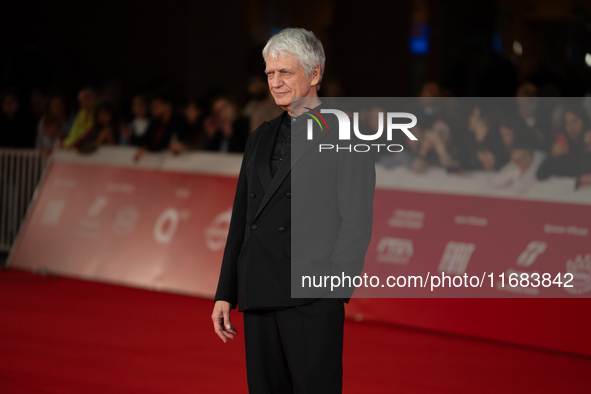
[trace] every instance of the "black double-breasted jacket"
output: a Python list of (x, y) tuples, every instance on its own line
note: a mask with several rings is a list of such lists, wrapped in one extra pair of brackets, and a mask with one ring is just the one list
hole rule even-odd
[[(375, 180), (375, 168), (371, 154), (339, 152), (332, 150), (319, 151), (319, 143), (338, 144), (338, 125), (333, 115), (326, 115), (327, 130), (315, 132), (313, 140), (308, 141), (303, 134), (298, 137), (301, 144), (294, 143), (272, 178), (269, 163), (282, 115), (271, 121), (262, 123), (248, 138), (239, 175), (228, 236), (223, 258), (215, 300), (225, 300), (241, 310), (291, 307), (305, 304), (326, 295), (328, 289), (317, 289), (309, 298), (291, 298), (292, 262), (299, 267), (313, 267), (313, 271), (329, 275), (359, 274), (363, 267), (365, 253), (371, 237)], [(348, 302), (352, 289), (337, 297)]]

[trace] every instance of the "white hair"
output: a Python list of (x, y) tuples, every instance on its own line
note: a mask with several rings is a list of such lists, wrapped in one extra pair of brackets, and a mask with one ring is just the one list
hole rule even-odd
[(272, 56), (275, 60), (280, 53), (288, 53), (297, 59), (302, 66), (306, 77), (309, 77), (316, 67), (320, 65), (320, 70), (319, 83), (322, 79), (326, 59), (322, 43), (318, 39), (312, 32), (301, 28), (286, 28), (270, 38), (263, 50), (263, 56), (266, 63), (267, 56)]

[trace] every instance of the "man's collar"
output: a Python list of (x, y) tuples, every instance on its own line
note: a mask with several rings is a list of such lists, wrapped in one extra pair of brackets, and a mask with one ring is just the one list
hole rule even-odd
[(292, 103), (291, 108), (296, 108), (296, 110), (291, 112), (290, 116), (293, 118), (293, 114), (294, 112), (298, 114), (296, 118), (300, 116), (309, 111), (309, 108), (316, 108), (322, 105), (322, 102), (318, 96), (312, 97), (305, 97), (292, 99)]
[[(300, 119), (304, 119), (306, 114), (313, 111), (310, 111), (309, 107), (305, 106), (307, 107), (304, 107), (304, 111), (297, 116), (296, 115), (295, 119), (299, 120)], [(312, 109), (319, 112), (321, 108), (326, 108), (326, 104), (323, 102), (319, 100), (318, 104), (315, 106), (310, 108)], [(289, 117), (292, 119), (295, 117), (290, 115)]]

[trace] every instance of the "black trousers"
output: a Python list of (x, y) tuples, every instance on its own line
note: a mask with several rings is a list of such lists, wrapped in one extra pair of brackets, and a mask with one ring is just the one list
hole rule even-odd
[(344, 316), (344, 304), (337, 298), (325, 298), (305, 305), (278, 310), (254, 311), (243, 312), (248, 387), (251, 394), (325, 394), (341, 393), (343, 372), (342, 363)]

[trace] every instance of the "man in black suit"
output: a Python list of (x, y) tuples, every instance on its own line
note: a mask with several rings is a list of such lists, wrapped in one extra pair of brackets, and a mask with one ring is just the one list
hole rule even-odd
[(373, 194), (375, 183), (375, 169), (370, 155), (319, 151), (319, 143), (338, 144), (338, 126), (334, 116), (326, 116), (325, 131), (316, 130), (312, 139), (306, 134), (307, 109), (317, 114), (328, 106), (319, 100), (316, 92), (324, 70), (325, 55), (322, 45), (312, 32), (301, 29), (285, 29), (270, 39), (263, 51), (270, 90), (276, 103), (286, 111), (274, 120), (264, 123), (251, 134), (247, 142), (239, 176), (228, 237), (223, 259), (212, 318), (215, 331), (224, 342), (238, 334), (230, 323), (230, 311), (238, 306), (244, 320), (248, 384), (250, 393), (340, 393), (342, 389), (342, 363), (344, 307), (352, 292), (351, 286), (335, 291), (325, 288), (308, 289), (301, 285), (302, 275), (358, 275), (363, 267), (364, 258), (371, 235)]

